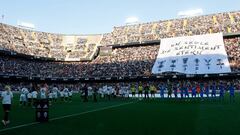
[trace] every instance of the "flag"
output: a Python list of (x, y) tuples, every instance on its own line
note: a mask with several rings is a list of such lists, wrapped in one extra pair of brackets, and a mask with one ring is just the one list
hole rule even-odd
[(227, 28), (228, 33), (231, 33), (231, 29), (232, 28), (228, 27)]
[(231, 23), (234, 23), (234, 18), (230, 13), (228, 14), (230, 19)]
[(216, 16), (213, 16), (213, 20), (214, 24), (218, 24), (218, 22)]
[(183, 23), (183, 26), (186, 27), (187, 25), (187, 20), (185, 19)]

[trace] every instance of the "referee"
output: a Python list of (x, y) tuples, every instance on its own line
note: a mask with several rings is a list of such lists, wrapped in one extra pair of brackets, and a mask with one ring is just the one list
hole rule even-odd
[(149, 99), (149, 86), (146, 82), (145, 84), (144, 89), (144, 99)]
[(12, 94), (10, 86), (6, 85), (8, 86), (5, 86), (5, 92), (4, 90), (1, 94), (2, 103), (3, 107), (4, 115), (2, 122), (4, 126), (5, 126), (10, 123), (9, 118), (9, 114), (11, 107), (11, 101), (13, 97), (13, 94)]
[(82, 87), (84, 94), (84, 98), (83, 102), (88, 102), (88, 88), (86, 84), (83, 84), (83, 89)]

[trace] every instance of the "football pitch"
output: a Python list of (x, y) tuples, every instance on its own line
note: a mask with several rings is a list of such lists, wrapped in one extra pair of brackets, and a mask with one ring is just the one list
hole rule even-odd
[[(2, 124), (0, 127), (0, 134), (9, 135), (54, 135), (52, 134), (61, 135), (158, 135), (162, 134), (173, 135), (177, 134), (180, 135), (204, 135), (208, 134), (215, 135), (235, 135), (239, 134), (240, 120), (240, 98), (238, 94), (235, 98), (235, 103), (230, 103), (227, 96), (223, 102), (218, 101), (206, 100), (202, 101), (198, 100), (191, 101), (179, 100), (173, 100), (175, 99), (168, 100), (152, 99), (148, 100), (128, 99), (111, 99), (111, 101), (103, 99), (99, 99), (97, 103), (92, 102), (92, 100), (86, 103), (83, 103), (78, 95), (74, 95), (72, 103), (64, 102), (59, 101), (51, 106), (49, 112), (49, 122), (45, 123), (41, 123), (35, 122), (35, 108), (19, 106), (18, 95), (15, 95), (10, 116), (11, 123), (5, 128)], [(2, 118), (3, 113), (1, 107), (0, 117)]]

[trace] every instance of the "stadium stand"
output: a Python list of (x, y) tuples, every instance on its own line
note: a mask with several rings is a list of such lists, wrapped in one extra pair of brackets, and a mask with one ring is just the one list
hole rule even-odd
[[(81, 61), (81, 59), (86, 60), (91, 60), (93, 55), (94, 55), (97, 50), (96, 47), (92, 47), (93, 45), (96, 46), (99, 44), (101, 38), (101, 34), (99, 35), (76, 36), (72, 36), (57, 34), (33, 31), (19, 28), (11, 26), (4, 24), (0, 23), (0, 45), (2, 50), (9, 51), (21, 54), (31, 55), (36, 57), (40, 57), (53, 58), (57, 60), (66, 61)], [(90, 49), (88, 43), (89, 45), (90, 43), (92, 48), (91, 47)], [(88, 50), (93, 49), (90, 51)]]
[[(137, 46), (133, 47), (117, 48), (113, 49), (111, 56), (99, 56), (94, 60), (90, 62), (57, 62), (51, 61), (51, 62), (31, 60), (26, 60), (22, 58), (12, 58), (8, 56), (3, 56), (0, 61), (1, 67), (1, 74), (8, 74), (26, 76), (55, 77), (108, 77), (143, 76), (147, 76), (151, 75), (151, 69), (155, 61), (156, 57), (159, 47), (158, 45), (148, 45), (146, 46)], [(234, 72), (240, 72), (239, 54), (240, 44), (240, 40), (239, 36), (234, 38), (229, 38), (224, 40), (226, 49), (228, 54), (231, 67)]]
[[(157, 55), (159, 47), (160, 39), (164, 38), (204, 34), (222, 32), (224, 33), (224, 40), (225, 46), (229, 59), (232, 71), (235, 72), (240, 72), (240, 52), (240, 38), (238, 33), (240, 30), (240, 12), (229, 12), (188, 18), (176, 19), (125, 26), (115, 27), (111, 33), (92, 35), (67, 35), (47, 33), (23, 29), (0, 23), (0, 47), (1, 51), (0, 66), (0, 75), (5, 76), (15, 76), (49, 78), (80, 78), (125, 77), (152, 76), (151, 70)], [(99, 49), (103, 46), (112, 46), (111, 54), (104, 56), (99, 55)], [(24, 57), (15, 57), (22, 55), (28, 55)], [(32, 56), (29, 60), (28, 56)], [(39, 58), (47, 58), (45, 59), (37, 59)]]
[(222, 32), (226, 34), (229, 33), (234, 33), (239, 32), (240, 28), (239, 23), (239, 19), (240, 12), (228, 12), (224, 13), (221, 13), (203, 16), (199, 16), (195, 17), (178, 19), (167, 20), (155, 22), (124, 26), (114, 27), (113, 32), (104, 35), (104, 37), (101, 42), (102, 45), (120, 44), (122, 45), (127, 43), (136, 42), (140, 43), (150, 41), (159, 40), (163, 38), (175, 37), (184, 36), (198, 35), (202, 34)]

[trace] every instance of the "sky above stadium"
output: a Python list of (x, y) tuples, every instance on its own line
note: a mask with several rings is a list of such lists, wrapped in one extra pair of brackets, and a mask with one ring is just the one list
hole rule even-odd
[(1, 14), (0, 22), (10, 24), (15, 26), (19, 23), (32, 24), (35, 26), (35, 30), (57, 33), (70, 34), (93, 34), (111, 32), (114, 26), (120, 26), (125, 25), (126, 21), (133, 21), (146, 22), (178, 18), (180, 14), (182, 15), (195, 12), (204, 14), (209, 14), (221, 12), (240, 10), (240, 0), (169, 0), (165, 1), (161, 0), (1, 0), (0, 5), (0, 16)]

